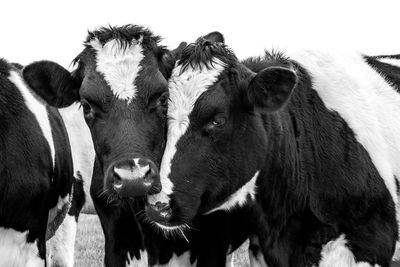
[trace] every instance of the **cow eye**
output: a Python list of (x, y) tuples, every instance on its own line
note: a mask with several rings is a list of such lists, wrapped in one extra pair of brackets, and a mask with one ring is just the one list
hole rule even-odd
[(213, 122), (211, 122), (213, 126), (218, 127), (219, 127), (225, 124), (226, 120), (224, 117), (220, 116), (215, 116), (212, 121)]
[(158, 101), (158, 105), (162, 107), (167, 107), (168, 101), (168, 93), (167, 92), (163, 93), (159, 98)]
[(91, 111), (91, 107), (89, 103), (85, 100), (81, 100), (81, 106), (83, 110), (84, 115), (88, 115)]

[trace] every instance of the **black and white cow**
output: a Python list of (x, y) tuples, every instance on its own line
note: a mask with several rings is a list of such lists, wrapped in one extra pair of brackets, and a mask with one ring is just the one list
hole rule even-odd
[(48, 247), (51, 255), (50, 266), (73, 266), (73, 258), (74, 238), (70, 236), (70, 228), (75, 226), (84, 201), (83, 186), (79, 177), (73, 178), (73, 169), (68, 137), (61, 117), (57, 110), (44, 104), (31, 90), (22, 79), (19, 66), (0, 59), (0, 189), (1, 193), (0, 198), (0, 266), (45, 266), (46, 258), (46, 240), (50, 238)]
[(212, 42), (201, 39), (185, 48), (169, 79), (168, 128), (166, 147), (160, 169), (162, 192), (148, 197), (146, 215), (162, 229), (184, 230), (184, 225), (199, 217), (206, 217), (221, 211), (233, 214), (247, 208), (249, 216), (238, 220), (246, 221), (242, 231), (248, 231), (251, 238), (251, 261), (254, 266), (315, 266), (389, 266), (398, 238), (396, 210), (400, 172), (400, 67), (392, 63), (399, 57), (373, 58), (357, 54), (313, 52), (309, 51), (294, 53), (290, 58), (278, 53), (266, 53), (264, 57), (238, 61), (233, 52), (222, 42)]
[[(55, 63), (46, 61), (34, 63), (24, 69), (24, 78), (34, 90), (51, 104), (60, 107), (65, 107), (77, 101), (81, 102), (84, 115), (91, 132), (96, 153), (96, 159), (91, 188), (91, 194), (105, 234), (105, 266), (146, 266), (150, 265), (185, 266), (224, 266), (227, 252), (239, 246), (247, 236), (239, 235), (232, 239), (228, 233), (238, 231), (241, 227), (229, 221), (237, 221), (229, 216), (214, 214), (198, 223), (195, 230), (188, 231), (180, 237), (171, 238), (158, 230), (143, 214), (145, 200), (143, 196), (161, 191), (157, 166), (161, 159), (165, 136), (166, 117), (165, 116), (168, 93), (167, 82), (175, 62), (175, 58), (186, 45), (184, 43), (174, 51), (169, 51), (158, 44), (159, 38), (146, 29), (132, 25), (120, 27), (103, 28), (89, 33), (85, 43), (86, 47), (77, 58), (78, 68), (71, 73)], [(196, 229), (205, 229), (208, 231), (200, 231)]]

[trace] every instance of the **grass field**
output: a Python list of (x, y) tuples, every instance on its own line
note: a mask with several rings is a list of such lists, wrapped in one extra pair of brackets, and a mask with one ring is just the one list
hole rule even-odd
[[(99, 220), (96, 215), (92, 215), (82, 214), (79, 218), (78, 230), (77, 234), (75, 250), (75, 267), (96, 267), (103, 266), (104, 251), (103, 250), (104, 243), (104, 239)], [(247, 251), (247, 244), (245, 244), (235, 253), (234, 260), (234, 265), (239, 267), (245, 266), (245, 267), (249, 266), (248, 262)]]

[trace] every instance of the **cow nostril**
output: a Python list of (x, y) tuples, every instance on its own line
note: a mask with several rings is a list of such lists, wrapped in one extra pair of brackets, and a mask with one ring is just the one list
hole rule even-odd
[(115, 170), (114, 168), (113, 175), (114, 173), (113, 178), (113, 185), (115, 189), (120, 189), (122, 186), (123, 182), (121, 178)]

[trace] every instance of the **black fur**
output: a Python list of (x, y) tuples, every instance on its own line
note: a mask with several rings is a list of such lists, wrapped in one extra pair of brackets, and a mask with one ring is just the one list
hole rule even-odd
[(400, 59), (400, 55), (390, 55), (386, 56), (364, 56), (364, 58), (368, 64), (376, 70), (383, 77), (400, 92), (400, 67), (391, 65), (380, 61), (378, 60), (386, 58), (391, 59)]

